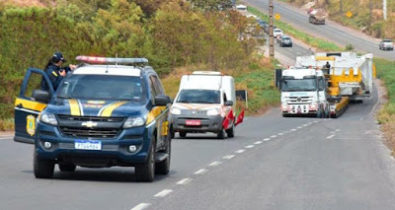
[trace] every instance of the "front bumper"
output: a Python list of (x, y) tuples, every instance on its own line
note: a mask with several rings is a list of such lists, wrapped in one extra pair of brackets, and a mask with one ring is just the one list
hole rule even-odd
[(289, 105), (282, 106), (282, 113), (288, 115), (312, 115), (317, 114), (318, 110), (317, 110), (316, 106), (312, 106), (311, 104), (287, 104)]
[[(182, 115), (171, 115), (171, 124), (172, 122), (173, 131), (178, 132), (182, 131), (185, 132), (198, 132), (196, 133), (212, 132), (216, 133), (222, 130), (222, 124), (224, 119), (222, 116), (218, 115), (214, 116), (202, 115), (186, 115), (180, 114)], [(201, 124), (202, 125), (196, 126), (190, 126), (186, 124), (187, 119), (188, 120), (200, 120)]]
[[(122, 166), (132, 166), (146, 162), (148, 156), (148, 152), (152, 142), (153, 132), (155, 127), (154, 124), (146, 127), (142, 127), (127, 129), (123, 129), (116, 138), (108, 139), (89, 139), (90, 140), (96, 140), (101, 142), (101, 150), (83, 150), (75, 148), (75, 140), (89, 140), (84, 138), (65, 136), (59, 131), (58, 127), (53, 126), (42, 123), (38, 123), (37, 134), (35, 141), (35, 147), (37, 154), (40, 158), (52, 160), (59, 163), (65, 162), (90, 167), (108, 167), (117, 165)], [(135, 152), (131, 152), (127, 149), (132, 145), (135, 145), (137, 149)], [(49, 142), (53, 145), (48, 149), (44, 147), (44, 142)]]

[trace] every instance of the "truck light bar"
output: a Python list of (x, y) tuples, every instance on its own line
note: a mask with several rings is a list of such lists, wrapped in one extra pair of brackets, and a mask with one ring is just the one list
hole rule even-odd
[(127, 64), (144, 63), (148, 63), (148, 59), (144, 58), (120, 58), (104, 57), (90, 56), (86, 56), (80, 55), (82, 56), (77, 56), (76, 59), (78, 61), (91, 64)]

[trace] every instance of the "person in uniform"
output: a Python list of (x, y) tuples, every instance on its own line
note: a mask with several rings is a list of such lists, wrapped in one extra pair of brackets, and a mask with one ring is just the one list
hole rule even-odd
[[(55, 90), (56, 90), (62, 80), (67, 74), (69, 72), (73, 71), (76, 67), (76, 65), (70, 64), (66, 67), (62, 67), (62, 66), (66, 61), (63, 56), (61, 52), (55, 52), (49, 61), (45, 68), (45, 71), (53, 86)], [(47, 90), (48, 90), (48, 88), (45, 82), (42, 82), (41, 87), (42, 85), (42, 89)]]

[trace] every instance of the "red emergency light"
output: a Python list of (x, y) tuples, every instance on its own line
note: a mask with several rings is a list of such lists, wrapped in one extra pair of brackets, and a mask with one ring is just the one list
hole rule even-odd
[(76, 57), (76, 60), (80, 62), (92, 64), (129, 64), (144, 63), (148, 63), (148, 59), (144, 58), (117, 58), (107, 57), (91, 56), (87, 56), (81, 55)]

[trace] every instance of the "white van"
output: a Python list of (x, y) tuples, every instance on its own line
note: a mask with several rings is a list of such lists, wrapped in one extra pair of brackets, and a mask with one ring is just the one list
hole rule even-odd
[(184, 75), (181, 80), (179, 91), (173, 103), (170, 116), (172, 125), (171, 124), (172, 134), (179, 131), (180, 137), (185, 138), (187, 133), (199, 133), (212, 132), (216, 134), (218, 138), (223, 139), (226, 133), (228, 137), (234, 137), (234, 130), (236, 125), (242, 122), (243, 116), (239, 117), (236, 121), (236, 100), (234, 80), (233, 77), (223, 75), (219, 72), (211, 71), (196, 71), (189, 75)]

